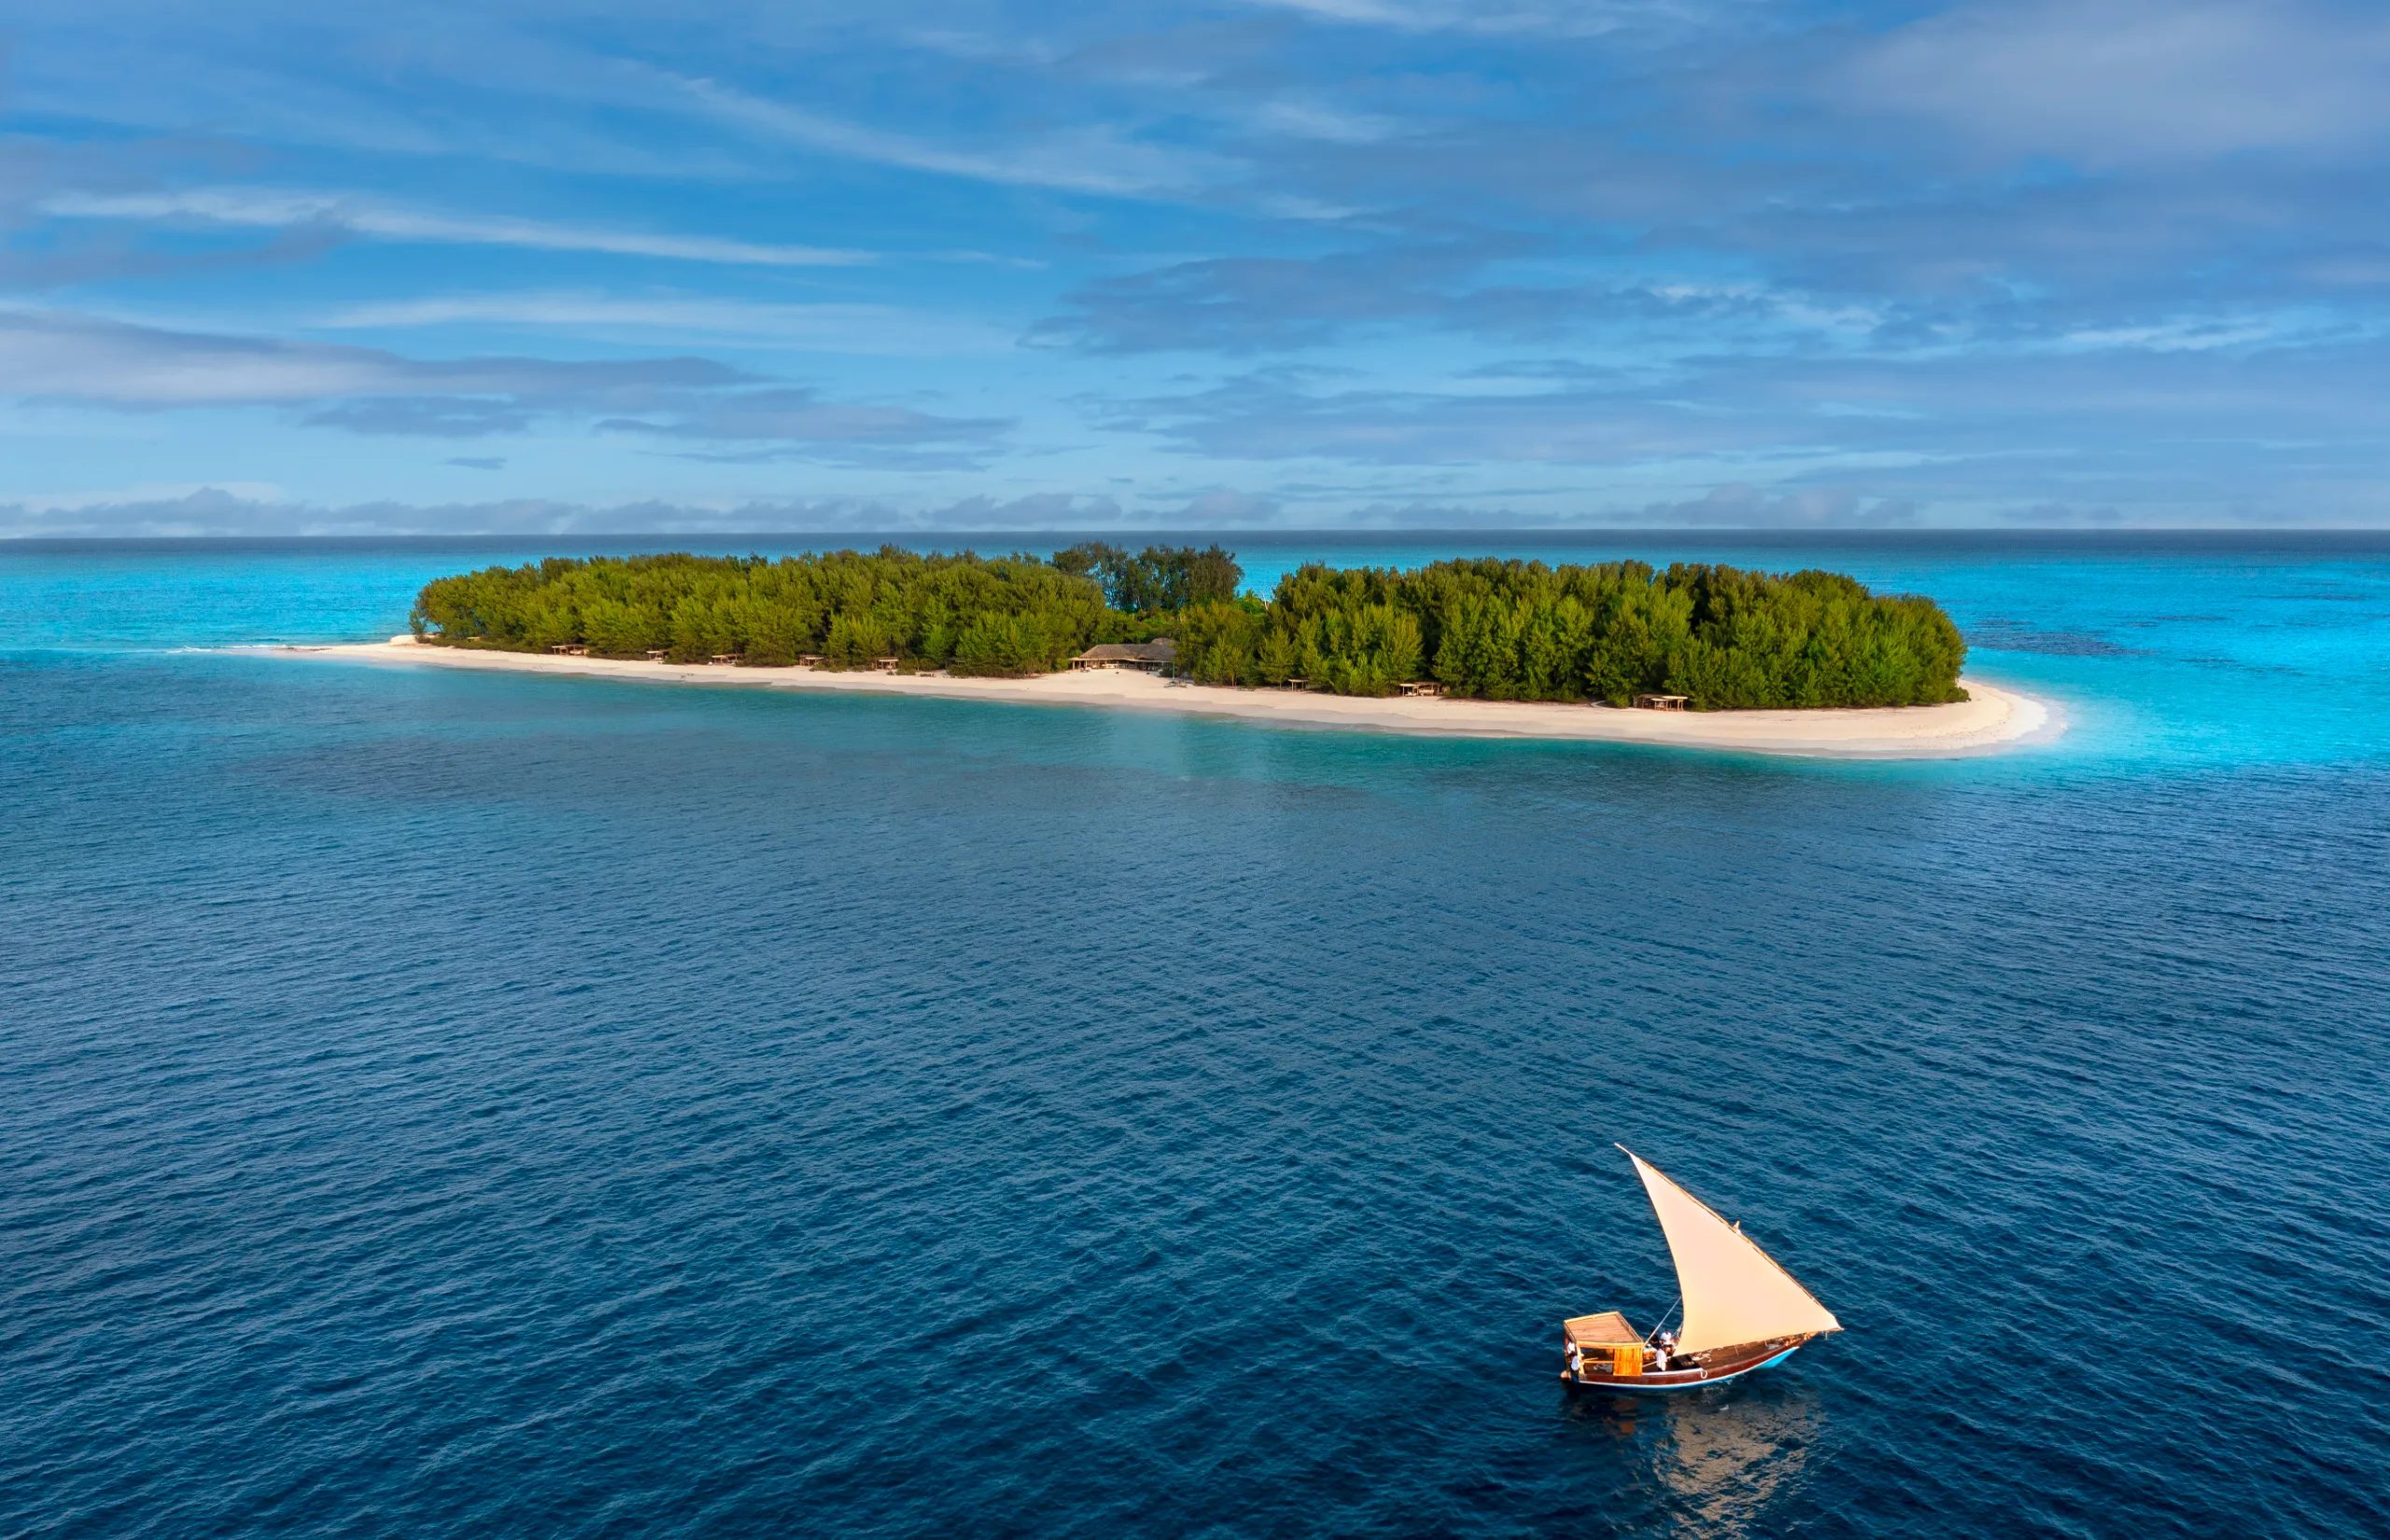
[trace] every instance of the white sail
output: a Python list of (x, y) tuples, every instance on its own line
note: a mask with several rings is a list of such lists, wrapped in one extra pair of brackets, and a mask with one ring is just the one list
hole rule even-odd
[(1686, 1353), (1841, 1329), (1835, 1317), (1752, 1241), (1664, 1174), (1627, 1151), (1641, 1178), (1669, 1246), (1681, 1287), (1683, 1312), (1677, 1351)]

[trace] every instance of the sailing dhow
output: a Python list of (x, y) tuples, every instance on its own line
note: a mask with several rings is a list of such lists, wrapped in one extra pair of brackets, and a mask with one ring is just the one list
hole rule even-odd
[(1815, 1337), (1842, 1329), (1836, 1318), (1754, 1242), (1655, 1168), (1619, 1145), (1636, 1167), (1667, 1241), (1681, 1288), (1682, 1322), (1677, 1333), (1638, 1333), (1619, 1310), (1564, 1321), (1565, 1381), (1573, 1386), (1638, 1392), (1677, 1391), (1714, 1384), (1777, 1365)]

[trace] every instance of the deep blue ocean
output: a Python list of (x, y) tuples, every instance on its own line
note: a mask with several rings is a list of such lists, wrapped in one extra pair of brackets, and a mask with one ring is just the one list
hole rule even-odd
[[(1501, 553), (1824, 566), (1942, 599), (1971, 636), (1976, 671), (2057, 701), (2071, 727), (2056, 743), (1971, 761), (1841, 763), (1596, 745), (1442, 741), (1055, 708), (404, 670), (276, 655), (257, 644), (387, 637), (422, 581), (462, 567), (606, 549), (805, 549), (808, 540), (0, 545), (0, 1536), (1415, 1535), (2377, 1535), (2390, 1531), (2390, 539), (2376, 537), (1473, 537), (1231, 540), (1262, 588), (1293, 563)], [(1562, 1394), (1556, 1323), (1613, 1306), (1647, 1322), (1675, 1296), (1665, 1246), (1616, 1140), (1653, 1160), (1768, 1246), (1849, 1328), (1753, 1380), (1655, 1403)]]

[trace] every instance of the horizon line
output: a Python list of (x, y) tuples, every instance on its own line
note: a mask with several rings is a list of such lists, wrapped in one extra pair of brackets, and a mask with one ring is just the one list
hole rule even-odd
[(2200, 538), (2236, 540), (2308, 537), (2372, 537), (2390, 540), (2390, 525), (2131, 525), (2087, 526), (1984, 525), (1855, 527), (1576, 525), (1365, 527), (1331, 526), (1078, 528), (993, 528), (494, 531), (180, 533), (0, 533), (0, 549), (72, 545), (342, 545), (472, 543), (516, 546), (589, 542), (815, 542), (898, 544), (983, 539), (1075, 542), (1094, 539), (1140, 541), (1344, 540), (1377, 543), (1430, 540), (1662, 539), (1691, 540), (1821, 540), (1896, 541), (1954, 538), (2086, 540), (2151, 538)]

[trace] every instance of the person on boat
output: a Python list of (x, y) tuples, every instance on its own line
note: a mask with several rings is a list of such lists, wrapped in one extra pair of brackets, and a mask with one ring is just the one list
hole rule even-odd
[(1572, 1337), (1568, 1344), (1567, 1358), (1569, 1371), (1572, 1379), (1582, 1378), (1582, 1354), (1579, 1345)]
[(1659, 1372), (1668, 1371), (1671, 1357), (1677, 1339), (1675, 1334), (1665, 1329), (1657, 1333), (1656, 1347), (1656, 1365)]

